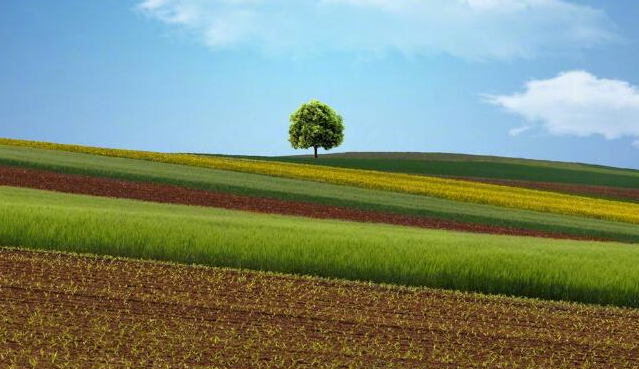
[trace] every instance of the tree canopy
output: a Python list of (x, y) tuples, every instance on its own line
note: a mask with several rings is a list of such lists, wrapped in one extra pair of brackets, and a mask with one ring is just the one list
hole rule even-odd
[(317, 157), (317, 149), (320, 147), (326, 150), (339, 146), (343, 142), (344, 136), (343, 132), (344, 128), (342, 117), (338, 114), (328, 105), (317, 100), (311, 100), (310, 102), (302, 104), (299, 109), (290, 116), (289, 140), (293, 148), (298, 149), (303, 149), (314, 148), (314, 156)]

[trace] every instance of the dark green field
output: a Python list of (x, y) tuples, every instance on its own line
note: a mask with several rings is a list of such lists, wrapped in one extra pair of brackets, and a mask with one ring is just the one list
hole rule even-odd
[(347, 168), (429, 175), (460, 177), (466, 177), (547, 182), (631, 188), (639, 188), (639, 171), (627, 170), (580, 164), (573, 164), (531, 161), (512, 159), (511, 162), (484, 157), (480, 157), (474, 160), (443, 160), (441, 154), (433, 159), (429, 156), (412, 155), (407, 158), (405, 154), (397, 154), (395, 158), (391, 154), (376, 156), (363, 154), (357, 155), (325, 155), (315, 159), (307, 156), (259, 157), (259, 159)]

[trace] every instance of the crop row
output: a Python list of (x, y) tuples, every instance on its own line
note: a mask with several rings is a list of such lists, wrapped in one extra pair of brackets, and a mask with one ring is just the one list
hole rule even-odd
[[(608, 239), (624, 242), (639, 242), (639, 227), (633, 224), (584, 217), (556, 214), (470, 203), (461, 203), (451, 200), (405, 193), (385, 191), (317, 182), (310, 183), (304, 180), (254, 174), (124, 158), (120, 158), (52, 150), (0, 145), (0, 165), (24, 168), (30, 168), (66, 174), (76, 174), (144, 183), (156, 183), (229, 194), (234, 194), (271, 199), (302, 202), (319, 205), (318, 209), (323, 205), (346, 207), (353, 209), (440, 219), (451, 221), (564, 234), (580, 237)], [(44, 186), (48, 181), (40, 181)]]
[[(195, 190), (182, 187), (150, 183), (143, 183), (58, 173), (17, 167), (0, 166), (0, 186), (8, 186), (95, 196), (134, 199), (153, 202), (221, 208), (271, 214), (300, 216), (323, 219), (337, 219), (358, 222), (390, 224), (423, 228), (494, 234), (527, 236), (562, 239), (591, 240), (605, 240), (599, 238), (504, 227), (424, 217), (404, 216), (397, 214), (374, 211), (364, 211), (342, 206), (331, 206), (294, 201), (288, 201), (250, 196), (242, 196), (229, 193)], [(614, 239), (604, 239), (610, 241)]]
[(250, 269), (406, 285), (421, 286), (550, 299), (639, 307), (639, 247), (626, 244), (580, 241), (551, 240), (527, 237), (499, 236), (417, 229), (406, 227), (269, 215), (219, 209), (151, 203), (128, 200), (74, 195), (0, 186), (0, 243), (4, 245), (200, 264), (204, 265)]
[(536, 162), (528, 161), (524, 163), (493, 161), (476, 161), (472, 157), (465, 161), (456, 160), (416, 159), (404, 158), (398, 153), (396, 158), (391, 157), (383, 158), (357, 158), (328, 155), (318, 158), (312, 158), (295, 156), (291, 157), (250, 157), (254, 159), (347, 168), (435, 176), (443, 176), (464, 180), (469, 178), (521, 180), (525, 181), (563, 183), (577, 185), (592, 185), (631, 189), (639, 187), (639, 171), (605, 169), (587, 166), (572, 168), (569, 164), (557, 163), (555, 167), (548, 165), (535, 165)]
[(172, 154), (127, 150), (122, 150), (19, 140), (0, 139), (0, 144), (56, 150), (60, 150), (108, 156), (139, 159), (194, 166), (260, 174), (289, 178), (293, 178), (367, 188), (416, 194), (448, 199), (458, 201), (484, 204), (562, 214), (583, 216), (639, 224), (639, 204), (634, 204), (511, 187), (466, 181), (396, 173), (384, 173), (372, 171), (275, 162), (182, 154)]
[(297, 369), (362, 368), (555, 368), (560, 369), (637, 368), (639, 357), (639, 312), (635, 310), (536, 301), (423, 289), (393, 288), (311, 278), (175, 265), (108, 258), (98, 258), (0, 248), (0, 362), (3, 368), (228, 368)]

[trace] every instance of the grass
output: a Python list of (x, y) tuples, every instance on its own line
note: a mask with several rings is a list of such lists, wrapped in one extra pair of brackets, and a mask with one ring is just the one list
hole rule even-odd
[(106, 157), (86, 154), (0, 145), (0, 164), (21, 166), (65, 172), (139, 181), (157, 182), (194, 188), (290, 200), (295, 200), (420, 216), (427, 216), (453, 220), (555, 232), (576, 235), (611, 239), (628, 242), (639, 242), (639, 227), (630, 224), (570, 216), (543, 213), (453, 201), (409, 194), (397, 193), (260, 175), (130, 159)]
[(290, 273), (416, 286), (422, 286), (488, 293), (625, 306), (639, 307), (639, 247), (627, 244), (565, 241), (420, 230), (410, 228), (254, 214), (217, 209), (170, 205), (62, 194), (0, 186), (0, 244), (40, 249), (88, 253)]
[(328, 155), (317, 159), (297, 156), (287, 157), (259, 157), (255, 159), (338, 167), (412, 174), (496, 179), (519, 180), (541, 182), (549, 182), (629, 188), (639, 188), (639, 172), (629, 170), (605, 169), (578, 165), (565, 167), (559, 164), (554, 166), (529, 164), (520, 162), (482, 161), (443, 160), (394, 158), (389, 156), (378, 157), (354, 156), (336, 156)]

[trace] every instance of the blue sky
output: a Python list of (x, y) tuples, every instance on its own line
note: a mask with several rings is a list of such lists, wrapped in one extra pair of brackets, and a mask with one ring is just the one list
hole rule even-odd
[(330, 104), (345, 118), (345, 143), (335, 151), (428, 151), (472, 153), (595, 163), (639, 168), (639, 4), (636, 0), (596, 1), (541, 0), (233, 0), (43, 1), (3, 1), (0, 8), (0, 136), (7, 137), (149, 150), (271, 155), (297, 153), (287, 141), (288, 116), (303, 102), (316, 98)]

